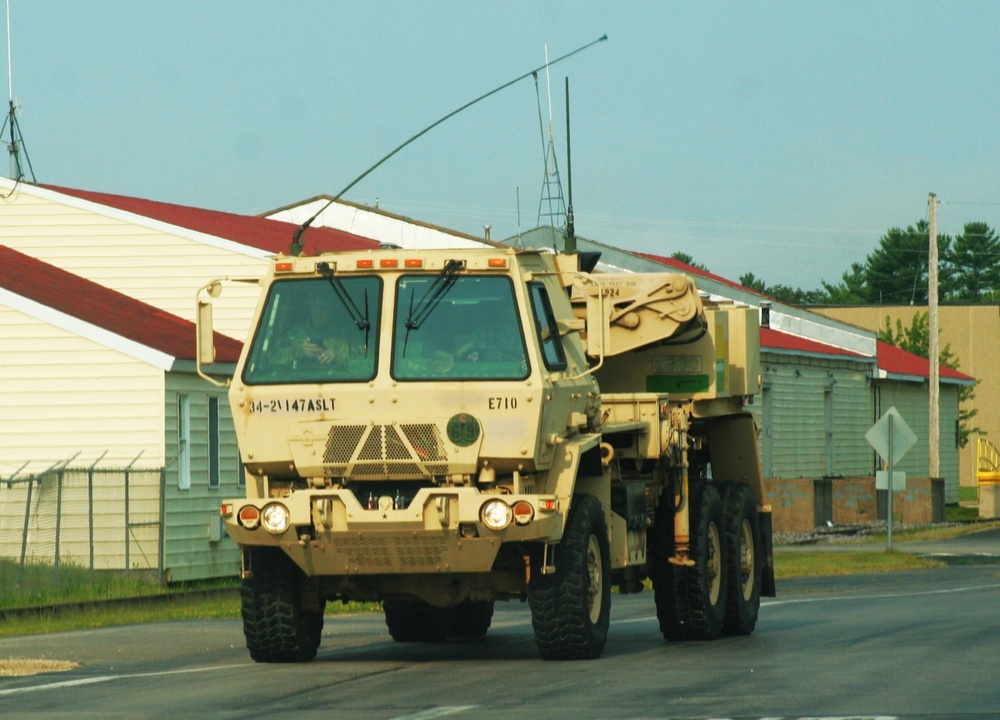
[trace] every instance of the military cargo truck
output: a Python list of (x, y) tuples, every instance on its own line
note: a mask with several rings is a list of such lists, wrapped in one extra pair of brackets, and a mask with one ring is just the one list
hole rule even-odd
[[(247, 647), (255, 661), (306, 662), (317, 654), (327, 601), (381, 601), (389, 634), (399, 642), (438, 642), (487, 634), (496, 600), (527, 601), (539, 655), (546, 659), (596, 659), (606, 646), (613, 585), (622, 593), (640, 592), (650, 580), (661, 631), (668, 640), (700, 640), (753, 632), (762, 595), (774, 595), (769, 507), (764, 502), (755, 424), (746, 406), (759, 391), (759, 337), (756, 310), (701, 298), (691, 277), (679, 273), (611, 274), (580, 268), (580, 255), (531, 250), (485, 248), (456, 250), (376, 250), (275, 258), (261, 283), (261, 297), (229, 393), (246, 479), (246, 496), (222, 503), (225, 528), (242, 549), (242, 611)], [(199, 362), (211, 362), (211, 301), (225, 282), (216, 282), (199, 293)]]

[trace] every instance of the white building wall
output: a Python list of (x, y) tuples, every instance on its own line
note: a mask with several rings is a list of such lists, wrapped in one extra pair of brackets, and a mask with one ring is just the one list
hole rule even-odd
[[(483, 242), (436, 227), (357, 206), (349, 203), (334, 202), (320, 212), (313, 225), (331, 228), (409, 249), (482, 248)], [(300, 225), (317, 213), (328, 201), (324, 199), (317, 200), (277, 211), (266, 216), (271, 219)]]
[(7, 478), (27, 462), (24, 472), (39, 471), (55, 463), (67, 461), (77, 452), (73, 466), (86, 466), (104, 456), (103, 464), (126, 464), (139, 456), (142, 467), (159, 467), (164, 463), (162, 402), (165, 377), (161, 369), (0, 304), (0, 438), (0, 475)]
[[(10, 196), (0, 198), (0, 243), (57, 267), (190, 321), (195, 321), (195, 294), (200, 287), (219, 277), (261, 277), (265, 272), (269, 253), (150, 220), (127, 213), (37, 188), (24, 189), (20, 185)], [(259, 291), (258, 286), (240, 284), (228, 288), (214, 303), (215, 329), (240, 341), (244, 340)]]

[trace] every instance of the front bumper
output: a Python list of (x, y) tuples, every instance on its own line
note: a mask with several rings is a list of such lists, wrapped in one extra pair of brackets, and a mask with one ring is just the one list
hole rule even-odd
[[(386, 497), (373, 509), (366, 508), (350, 490), (303, 490), (281, 498), (227, 500), (222, 508), (226, 531), (240, 546), (279, 546), (310, 576), (389, 574), (489, 572), (503, 543), (553, 541), (560, 539), (563, 525), (560, 505), (554, 496), (484, 494), (476, 488), (421, 488), (406, 507), (397, 507)], [(523, 524), (513, 521), (502, 530), (490, 530), (479, 517), (484, 503), (498, 498), (512, 506), (523, 500), (533, 509), (532, 518)], [(240, 519), (248, 505), (262, 513), (265, 507), (276, 503), (284, 506), (290, 515), (287, 529), (275, 534), (258, 525), (250, 528)]]

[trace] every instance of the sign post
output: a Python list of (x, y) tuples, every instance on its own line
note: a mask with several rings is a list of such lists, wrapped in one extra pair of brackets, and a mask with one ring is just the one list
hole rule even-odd
[[(896, 488), (896, 479), (894, 469), (895, 463), (903, 458), (916, 441), (916, 436), (896, 409), (892, 406), (870, 429), (864, 437), (887, 464), (887, 549), (892, 550), (893, 500), (893, 493)], [(905, 475), (901, 487), (905, 490)], [(877, 479), (876, 487), (880, 485)]]

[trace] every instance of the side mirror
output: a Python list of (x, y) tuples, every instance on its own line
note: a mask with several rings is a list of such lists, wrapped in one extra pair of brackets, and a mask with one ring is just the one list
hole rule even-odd
[(197, 303), (197, 353), (199, 363), (205, 365), (215, 363), (216, 351), (214, 344), (214, 327), (212, 302), (199, 299)]
[(222, 283), (218, 279), (199, 289), (196, 295), (196, 370), (198, 375), (216, 386), (225, 387), (227, 383), (220, 382), (203, 371), (201, 366), (213, 364), (216, 359), (216, 349), (214, 343), (214, 327), (212, 303), (210, 299), (202, 299), (201, 294), (204, 290), (212, 298), (220, 297), (222, 289)]

